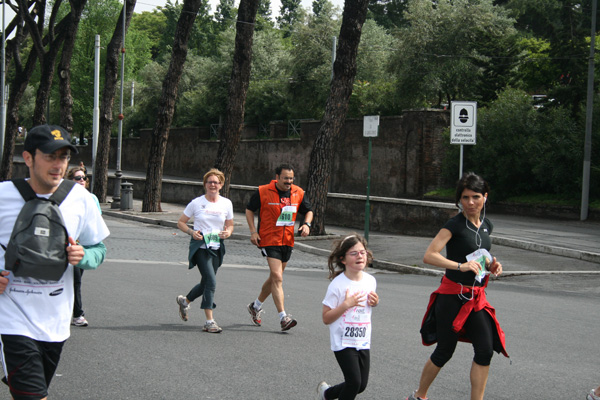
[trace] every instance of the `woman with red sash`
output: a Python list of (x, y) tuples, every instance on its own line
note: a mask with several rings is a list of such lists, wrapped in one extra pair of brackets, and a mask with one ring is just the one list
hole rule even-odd
[[(485, 216), (485, 206), (489, 190), (488, 184), (480, 177), (473, 173), (467, 173), (458, 181), (456, 192), (456, 204), (461, 212), (447, 222), (432, 241), (425, 253), (424, 262), (446, 270), (440, 287), (432, 294), (422, 325), (421, 332), (423, 343), (428, 346), (437, 343), (436, 349), (424, 365), (418, 388), (407, 400), (425, 400), (430, 386), (443, 366), (450, 360), (459, 341), (472, 343), (474, 350), (474, 356), (470, 372), (471, 390), (471, 400), (483, 400), (493, 351), (500, 352), (507, 357), (504, 334), (496, 318), (494, 308), (488, 303), (485, 293), (490, 273), (497, 276), (502, 273), (502, 265), (489, 254), (493, 225)], [(446, 257), (440, 253), (446, 247)]]

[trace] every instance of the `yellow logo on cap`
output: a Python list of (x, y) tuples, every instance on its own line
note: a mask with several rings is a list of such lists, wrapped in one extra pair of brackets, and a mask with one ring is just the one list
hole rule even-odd
[(64, 140), (60, 131), (61, 130), (55, 130), (51, 131), (51, 133), (54, 137), (54, 140)]

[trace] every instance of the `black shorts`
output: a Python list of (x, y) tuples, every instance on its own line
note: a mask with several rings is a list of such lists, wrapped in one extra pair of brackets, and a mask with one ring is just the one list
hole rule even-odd
[(277, 259), (282, 261), (282, 263), (286, 263), (291, 258), (293, 247), (287, 246), (267, 246), (261, 248), (261, 252), (263, 256)]
[(6, 366), (5, 377), (1, 380), (7, 385), (14, 400), (23, 400), (42, 399), (48, 396), (48, 388), (57, 368), (64, 342), (44, 342), (35, 340), (25, 336), (2, 334), (0, 338), (0, 349)]

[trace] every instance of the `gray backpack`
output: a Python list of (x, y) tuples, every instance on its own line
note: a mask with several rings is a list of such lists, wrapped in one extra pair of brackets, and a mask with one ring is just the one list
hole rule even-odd
[(11, 270), (16, 277), (30, 277), (36, 279), (58, 281), (62, 276), (68, 265), (68, 261), (66, 249), (68, 245), (68, 235), (59, 206), (70, 192), (75, 183), (68, 180), (63, 181), (49, 199), (39, 198), (29, 184), (23, 179), (13, 179), (12, 181), (26, 202), (16, 219), (9, 243), (6, 247), (2, 245), (5, 250), (5, 269)]

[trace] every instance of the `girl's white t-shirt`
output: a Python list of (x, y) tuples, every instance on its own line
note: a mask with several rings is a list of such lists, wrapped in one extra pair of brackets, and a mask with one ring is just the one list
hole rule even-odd
[[(350, 308), (339, 318), (329, 325), (331, 349), (333, 351), (339, 351), (345, 348), (352, 347), (358, 349), (370, 349), (371, 337), (371, 319), (372, 307), (368, 305), (366, 299), (362, 307), (357, 306)], [(350, 294), (355, 294), (358, 292), (366, 294), (376, 291), (376, 281), (373, 276), (363, 271), (362, 280), (358, 281), (349, 280), (343, 272), (331, 281), (328, 287), (325, 297), (322, 304), (332, 309), (336, 308), (345, 300), (347, 289), (350, 289)]]
[[(232, 202), (225, 197), (219, 196), (216, 202), (211, 202), (206, 199), (205, 194), (194, 199), (188, 204), (183, 212), (188, 218), (194, 218), (194, 230), (202, 232), (205, 238), (205, 242), (209, 243), (209, 247), (215, 249), (219, 248), (218, 232), (224, 230), (225, 221), (233, 220), (233, 211)], [(205, 243), (200, 248), (206, 248)]]

